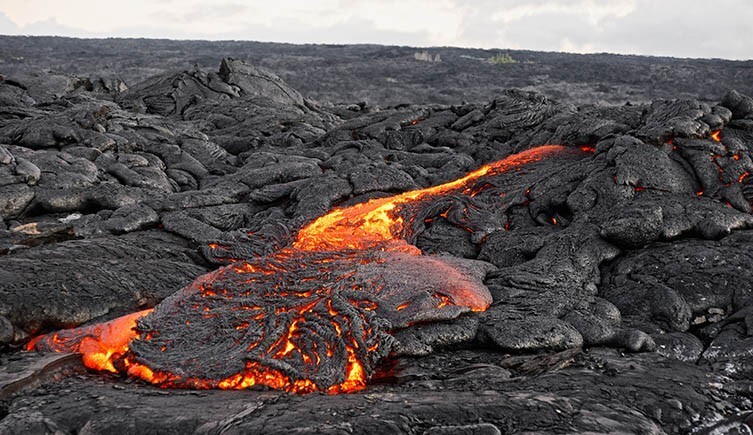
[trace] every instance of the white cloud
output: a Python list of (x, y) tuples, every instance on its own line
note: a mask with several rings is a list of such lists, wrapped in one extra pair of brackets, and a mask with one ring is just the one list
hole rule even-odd
[(378, 43), (422, 46), (445, 45), (487, 48), (516, 48), (586, 52), (609, 52), (700, 57), (753, 58), (753, 33), (748, 30), (753, 18), (753, 4), (748, 0), (609, 0), (329, 0), (127, 0), (0, 0), (0, 34), (59, 34), (73, 36), (92, 36), (161, 37), (181, 39), (246, 39), (304, 43)]
[(499, 10), (492, 15), (492, 19), (503, 23), (534, 18), (541, 15), (556, 14), (561, 15), (564, 20), (574, 15), (587, 17), (590, 24), (597, 26), (604, 20), (608, 18), (622, 18), (634, 11), (636, 7), (635, 1), (629, 0), (616, 0), (608, 2), (592, 0), (580, 0), (576, 1), (529, 1), (512, 7)]

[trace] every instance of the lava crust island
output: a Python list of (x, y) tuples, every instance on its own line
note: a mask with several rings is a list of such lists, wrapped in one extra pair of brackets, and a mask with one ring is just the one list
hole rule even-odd
[(753, 367), (752, 185), (753, 98), (731, 90), (713, 104), (688, 99), (619, 106), (565, 105), (534, 92), (507, 89), (486, 104), (377, 106), (321, 104), (306, 98), (267, 70), (227, 57), (215, 73), (198, 69), (163, 74), (129, 87), (117, 79), (42, 73), (0, 80), (0, 295), (0, 433), (33, 432), (127, 433), (139, 432), (256, 433), (458, 433), (545, 432), (698, 433), (749, 430)]

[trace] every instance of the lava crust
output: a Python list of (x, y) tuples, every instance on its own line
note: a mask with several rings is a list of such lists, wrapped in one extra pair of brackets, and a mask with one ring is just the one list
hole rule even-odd
[(536, 171), (535, 163), (545, 158), (558, 158), (562, 163), (593, 151), (550, 146), (528, 150), (483, 167), (454, 182), (336, 209), (300, 228), (290, 246), (259, 257), (242, 260), (205, 275), (150, 310), (111, 321), (107, 324), (59, 332), (30, 341), (29, 349), (82, 353), (89, 368), (123, 372), (163, 386), (231, 389), (262, 385), (297, 392), (325, 391), (330, 392), (352, 391), (363, 388), (378, 362), (392, 350), (392, 337), (385, 333), (420, 323), (453, 319), (469, 310), (484, 311), (493, 301), (483, 281), (490, 264), (438, 256), (423, 256), (416, 247), (409, 244), (426, 221), (434, 218), (440, 204), (451, 204), (439, 217), (461, 206), (461, 222), (473, 233), (480, 231), (471, 210), (478, 201), (488, 208), (499, 208), (506, 193), (500, 189), (516, 170)]

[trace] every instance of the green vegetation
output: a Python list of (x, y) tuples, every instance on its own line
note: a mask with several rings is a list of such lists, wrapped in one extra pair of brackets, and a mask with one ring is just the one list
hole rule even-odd
[(505, 53), (499, 53), (488, 58), (487, 61), (492, 64), (508, 64), (517, 63), (518, 61), (512, 58), (509, 54)]

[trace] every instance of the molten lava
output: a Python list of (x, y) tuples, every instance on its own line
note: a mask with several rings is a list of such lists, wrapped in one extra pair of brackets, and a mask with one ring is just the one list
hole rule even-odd
[[(333, 210), (301, 228), (287, 246), (265, 256), (236, 262), (202, 276), (155, 307), (97, 325), (61, 331), (31, 340), (28, 349), (81, 353), (87, 368), (122, 373), (165, 387), (241, 389), (258, 385), (300, 393), (319, 391), (331, 393), (351, 392), (363, 389), (377, 362), (389, 353), (393, 337), (387, 332), (422, 322), (452, 319), (465, 312), (486, 310), (492, 298), (482, 281), (487, 267), (472, 260), (423, 255), (411, 242), (416, 239), (416, 227), (437, 217), (446, 218), (453, 209), (441, 204), (450, 196), (469, 199), (494, 188), (494, 178), (554, 155), (580, 157), (594, 148), (569, 148), (551, 145), (528, 150), (480, 168), (453, 182)], [(440, 208), (433, 216), (423, 216), (422, 211)], [(494, 192), (493, 197), (502, 202), (506, 192)]]
[(45, 336), (36, 337), (27, 344), (27, 350), (35, 349), (43, 340), (47, 349), (59, 352), (72, 352), (82, 354), (84, 363), (87, 367), (103, 371), (118, 372), (112, 362), (127, 353), (129, 342), (138, 336), (135, 330), (137, 320), (153, 311), (152, 309), (148, 309), (117, 318), (110, 321), (87, 327), (78, 328), (75, 335), (66, 334), (69, 331), (62, 331)]
[[(437, 186), (403, 193), (392, 197), (375, 199), (346, 208), (336, 209), (320, 217), (299, 231), (293, 246), (298, 249), (306, 251), (316, 251), (350, 249), (365, 249), (380, 245), (381, 248), (407, 251), (419, 254), (419, 250), (406, 242), (406, 230), (410, 228), (402, 216), (401, 208), (456, 191), (470, 193), (472, 184), (483, 177), (491, 177), (542, 159), (563, 150), (562, 146), (549, 145), (535, 148), (482, 167), (457, 180)], [(583, 152), (592, 152), (593, 148), (584, 148)]]

